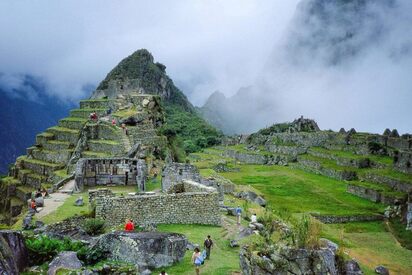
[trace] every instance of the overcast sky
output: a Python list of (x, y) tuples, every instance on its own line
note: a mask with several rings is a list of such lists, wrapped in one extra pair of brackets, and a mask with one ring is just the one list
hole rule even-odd
[[(241, 87), (252, 85), (258, 90), (254, 96), (264, 96), (267, 104), (273, 104), (273, 109), (261, 114), (263, 125), (292, 119), (302, 114), (316, 119), (322, 128), (356, 127), (358, 130), (380, 132), (386, 127), (397, 128), (402, 132), (412, 132), (412, 57), (412, 49), (408, 45), (412, 36), (411, 19), (412, 9), (410, 0), (395, 0), (398, 6), (394, 10), (381, 9), (376, 12), (388, 32), (377, 45), (367, 32), (375, 22), (366, 21), (360, 34), (362, 50), (359, 56), (333, 66), (324, 63), (326, 57), (331, 54), (329, 44), (315, 53), (306, 50), (290, 51), (288, 43), (298, 36), (311, 40), (313, 29), (323, 32), (324, 25), (318, 26), (312, 24), (305, 29), (306, 23), (295, 19), (302, 16), (297, 10), (298, 0), (292, 0), (158, 1), (107, 1), (103, 0), (87, 1), (27, 1), (1, 0), (0, 5), (0, 74), (0, 81), (15, 88), (20, 85), (18, 74), (30, 74), (43, 78), (49, 93), (58, 95), (61, 99), (74, 101), (90, 96), (83, 91), (86, 85), (97, 85), (119, 61), (138, 49), (145, 48), (153, 53), (155, 60), (167, 65), (167, 72), (195, 105), (201, 105), (212, 92), (218, 90), (230, 97)], [(305, 59), (292, 64), (290, 56), (296, 55)], [(329, 29), (329, 34), (333, 35), (343, 31), (338, 27)], [(347, 22), (354, 22), (354, 28), (358, 28), (357, 19), (349, 16)], [(364, 38), (373, 42), (363, 44)]]
[(232, 95), (240, 87), (253, 82), (271, 51), (274, 43), (278, 39), (294, 12), (297, 0), (248, 1), (244, 0), (206, 1), (101, 1), (0, 1), (0, 72), (14, 75), (27, 73), (46, 78), (51, 91), (65, 98), (76, 99), (87, 96), (81, 91), (84, 84), (98, 84), (117, 63), (137, 49), (146, 48), (153, 53), (155, 60), (166, 65), (168, 73), (179, 87), (186, 93), (194, 104), (202, 104), (210, 93), (219, 90)]

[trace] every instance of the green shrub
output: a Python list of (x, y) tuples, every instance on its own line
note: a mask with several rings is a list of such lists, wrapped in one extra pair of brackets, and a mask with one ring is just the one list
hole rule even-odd
[(104, 233), (105, 227), (105, 222), (102, 220), (94, 218), (92, 218), (86, 220), (83, 225), (83, 228), (86, 232), (87, 233), (94, 236), (94, 235), (98, 235)]
[(74, 242), (67, 238), (63, 240), (54, 239), (44, 235), (35, 238), (34, 236), (28, 237), (25, 241), (26, 246), (29, 252), (29, 256), (30, 260), (33, 264), (40, 264), (50, 260), (60, 252), (63, 251), (78, 251), (83, 249), (84, 245), (80, 242)]
[(84, 246), (83, 248), (77, 251), (77, 255), (79, 259), (85, 263), (87, 265), (93, 265), (105, 258), (105, 254), (100, 250), (95, 248), (92, 248)]
[(304, 215), (299, 219), (292, 220), (293, 227), (292, 240), (293, 244), (300, 248), (317, 248), (319, 245), (319, 238), (321, 231), (321, 223), (312, 217)]

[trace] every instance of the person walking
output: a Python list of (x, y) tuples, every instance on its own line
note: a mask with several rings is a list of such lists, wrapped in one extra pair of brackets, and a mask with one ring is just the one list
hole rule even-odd
[(206, 259), (210, 259), (210, 255), (211, 249), (213, 245), (213, 242), (210, 235), (208, 235), (204, 242), (204, 247), (206, 251)]
[(242, 210), (239, 205), (238, 205), (236, 209), (235, 208), (235, 212), (237, 217), (237, 224), (240, 225), (241, 219)]
[(199, 248), (196, 247), (194, 250), (194, 253), (192, 255), (192, 261), (195, 266), (195, 270), (197, 275), (201, 274), (200, 273), (200, 266), (202, 263), (201, 254)]

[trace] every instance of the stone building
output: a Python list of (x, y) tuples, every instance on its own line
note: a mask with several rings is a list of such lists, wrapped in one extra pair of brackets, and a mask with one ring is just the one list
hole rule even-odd
[(140, 159), (122, 158), (83, 158), (77, 162), (75, 174), (75, 181), (78, 190), (83, 190), (84, 186), (111, 185), (136, 185), (140, 191), (145, 191), (145, 182), (147, 175), (146, 162)]

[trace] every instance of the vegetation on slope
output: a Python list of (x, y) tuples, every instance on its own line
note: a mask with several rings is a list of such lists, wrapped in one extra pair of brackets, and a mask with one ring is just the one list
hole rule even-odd
[[(189, 153), (198, 151), (203, 148), (212, 146), (218, 144), (222, 134), (200, 117), (195, 113), (186, 112), (180, 107), (176, 105), (172, 106), (165, 106), (166, 117), (166, 121), (161, 130), (163, 134), (169, 138), (174, 148), (178, 149), (179, 147), (183, 149), (185, 153)], [(181, 152), (179, 158), (178, 159), (183, 157)], [(180, 152), (177, 152), (178, 157)]]

